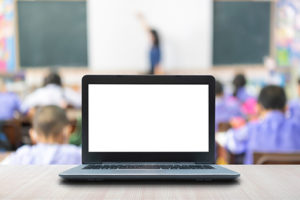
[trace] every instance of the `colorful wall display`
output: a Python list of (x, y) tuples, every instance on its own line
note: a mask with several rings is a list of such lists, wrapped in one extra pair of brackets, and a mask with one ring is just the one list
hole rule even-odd
[(15, 29), (15, 5), (14, 0), (0, 0), (0, 73), (3, 72), (11, 72), (15, 71), (16, 67), (16, 50)]
[(296, 64), (296, 63), (300, 63), (300, 0), (279, 0), (277, 4), (276, 21), (276, 30), (275, 34), (276, 48), (276, 58), (278, 66), (292, 66)]

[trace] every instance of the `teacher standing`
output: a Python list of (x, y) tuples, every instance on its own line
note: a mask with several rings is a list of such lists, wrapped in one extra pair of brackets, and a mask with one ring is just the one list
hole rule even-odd
[(149, 26), (146, 21), (143, 15), (142, 14), (138, 14), (138, 17), (142, 25), (147, 33), (149, 33), (149, 37), (151, 41), (151, 46), (149, 51), (149, 55), (150, 67), (149, 74), (161, 74), (161, 56), (160, 41), (158, 32), (154, 29)]

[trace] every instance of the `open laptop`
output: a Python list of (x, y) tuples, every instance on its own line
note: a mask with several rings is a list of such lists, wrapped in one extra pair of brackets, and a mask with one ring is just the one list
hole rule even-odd
[(214, 129), (215, 107), (215, 79), (211, 76), (165, 76), (99, 75), (85, 75), (82, 80), (82, 165), (70, 169), (59, 174), (63, 179), (74, 180), (103, 180), (132, 179), (136, 180), (143, 179), (193, 179), (197, 180), (236, 179), (240, 174), (215, 164), (215, 133)]

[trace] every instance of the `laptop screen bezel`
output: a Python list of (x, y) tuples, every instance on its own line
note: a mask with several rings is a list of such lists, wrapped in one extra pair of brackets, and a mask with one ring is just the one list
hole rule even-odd
[[(215, 163), (215, 80), (213, 76), (193, 75), (191, 76), (179, 75), (110, 75), (85, 75), (82, 79), (82, 164), (92, 164), (104, 162), (188, 162), (207, 163), (211, 164)], [(203, 84), (209, 86), (209, 92), (208, 96), (209, 106), (209, 151), (207, 152), (89, 152), (88, 149), (89, 144), (88, 141), (88, 93), (88, 84)]]

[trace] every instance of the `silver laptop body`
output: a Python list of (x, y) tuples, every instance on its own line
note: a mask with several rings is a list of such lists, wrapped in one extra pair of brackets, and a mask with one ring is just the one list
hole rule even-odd
[(82, 78), (82, 164), (59, 174), (63, 179), (70, 180), (137, 180), (151, 179), (180, 180), (232, 180), (239, 177), (239, 173), (235, 172), (214, 164), (215, 160), (215, 81), (212, 76), (164, 76), (116, 75), (87, 75)]

